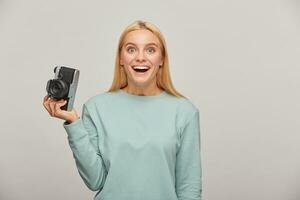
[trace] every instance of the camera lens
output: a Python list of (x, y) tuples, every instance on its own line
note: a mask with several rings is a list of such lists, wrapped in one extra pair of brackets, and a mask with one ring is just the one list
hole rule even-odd
[(55, 98), (58, 99), (65, 98), (68, 93), (68, 84), (63, 81), (64, 80), (55, 79), (53, 81), (52, 79), (49, 87), (48, 90), (49, 95), (50, 95)]
[(55, 82), (52, 87), (51, 90), (52, 88), (52, 93), (57, 93), (62, 89), (62, 85), (57, 82)]

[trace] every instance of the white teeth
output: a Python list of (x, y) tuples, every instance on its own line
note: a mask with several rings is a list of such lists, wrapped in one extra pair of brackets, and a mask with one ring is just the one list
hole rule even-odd
[(149, 67), (147, 66), (133, 66), (134, 69), (149, 69)]

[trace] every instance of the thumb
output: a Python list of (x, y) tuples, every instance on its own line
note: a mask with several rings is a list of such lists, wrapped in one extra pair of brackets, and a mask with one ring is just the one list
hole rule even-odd
[(68, 102), (65, 100), (60, 100), (62, 101), (58, 102), (59, 106), (62, 106), (66, 104)]

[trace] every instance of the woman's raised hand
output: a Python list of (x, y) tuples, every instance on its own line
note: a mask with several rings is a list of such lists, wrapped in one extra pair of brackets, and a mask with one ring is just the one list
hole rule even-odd
[(69, 123), (71, 123), (78, 119), (79, 118), (75, 109), (74, 108), (70, 111), (61, 110), (61, 107), (66, 104), (66, 100), (62, 99), (58, 101), (56, 100), (51, 99), (48, 95), (46, 95), (43, 100), (43, 105), (50, 115), (50, 116), (58, 118), (65, 120)]

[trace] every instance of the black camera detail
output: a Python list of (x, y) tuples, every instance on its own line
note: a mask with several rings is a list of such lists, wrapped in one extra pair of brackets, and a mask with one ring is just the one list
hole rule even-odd
[(62, 99), (67, 100), (67, 103), (60, 109), (70, 111), (73, 107), (76, 91), (78, 83), (79, 75), (79, 70), (63, 66), (56, 66), (54, 69), (55, 76), (54, 79), (48, 80), (47, 84), (46, 89), (47, 92), (49, 97), (55, 100), (59, 100)]

